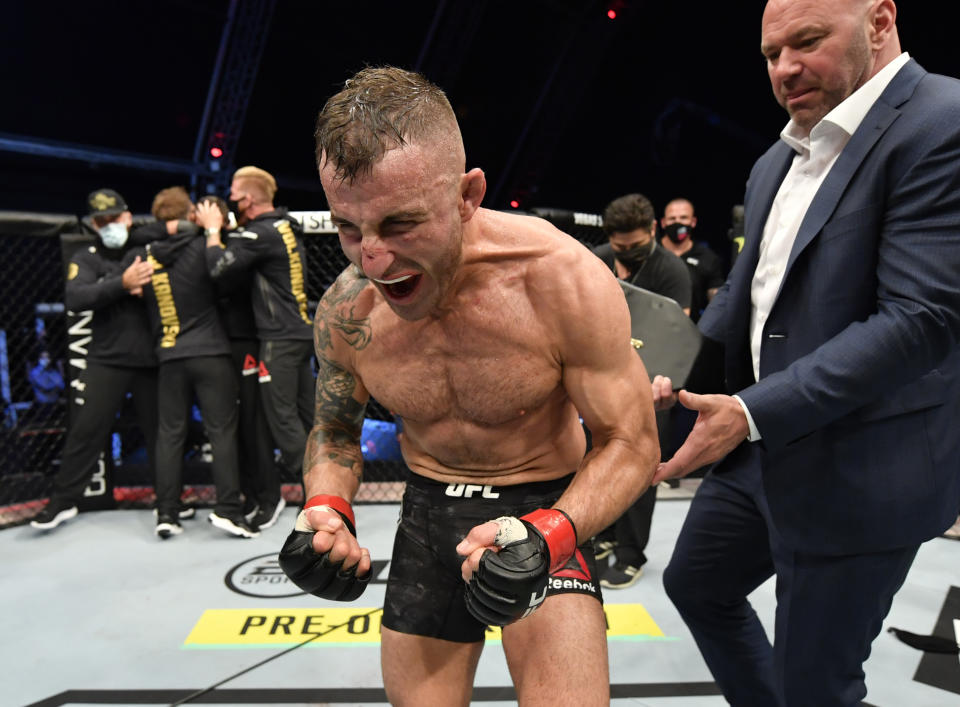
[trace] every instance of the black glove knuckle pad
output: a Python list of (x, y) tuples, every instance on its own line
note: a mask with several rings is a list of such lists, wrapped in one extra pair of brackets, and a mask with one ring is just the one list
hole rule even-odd
[[(482, 555), (477, 572), (466, 587), (466, 605), (471, 614), (480, 621), (487, 624), (504, 626), (517, 620), (541, 602), (548, 579), (548, 554), (544, 540), (538, 531), (527, 523), (528, 537), (524, 540), (516, 541), (503, 546), (498, 553), (487, 551)], [(541, 597), (535, 604), (534, 597)]]
[(340, 601), (353, 601), (361, 595), (372, 577), (372, 571), (361, 577), (356, 576), (356, 566), (346, 570), (342, 570), (342, 562), (330, 562), (329, 551), (321, 554), (313, 551), (312, 540), (314, 533), (295, 530), (290, 533), (279, 555), (279, 565), (284, 572), (301, 590), (324, 599)]

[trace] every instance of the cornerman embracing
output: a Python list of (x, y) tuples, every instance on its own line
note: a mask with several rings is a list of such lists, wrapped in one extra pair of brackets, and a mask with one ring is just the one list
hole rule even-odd
[[(309, 429), (313, 421), (314, 377), (310, 361), (312, 354), (312, 322), (308, 313), (305, 286), (306, 261), (299, 224), (287, 215), (286, 210), (272, 205), (277, 188), (274, 177), (260, 168), (248, 166), (235, 171), (230, 189), (231, 206), (241, 228), (230, 234), (226, 248), (221, 242), (219, 213), (205, 211), (197, 218), (207, 230), (207, 259), (211, 274), (220, 285), (228, 289), (250, 271), (255, 273), (252, 300), (260, 347), (260, 391), (266, 417), (274, 441), (281, 451), (284, 478), (299, 479)], [(262, 527), (272, 525), (285, 504), (279, 495), (274, 506), (261, 508), (252, 521)], [(208, 215), (213, 221), (203, 221)]]

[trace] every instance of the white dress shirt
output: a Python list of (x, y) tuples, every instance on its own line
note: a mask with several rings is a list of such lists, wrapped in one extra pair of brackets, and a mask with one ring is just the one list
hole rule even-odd
[[(765, 324), (777, 298), (791, 251), (802, 222), (812, 201), (840, 154), (871, 108), (890, 82), (909, 59), (909, 54), (903, 52), (820, 120), (811, 130), (807, 137), (791, 118), (779, 137), (797, 152), (773, 202), (761, 238), (758, 261), (751, 285), (751, 312), (749, 328), (754, 379), (760, 379), (760, 356)], [(756, 441), (761, 438), (750, 413), (739, 396), (734, 396), (743, 407), (750, 427), (749, 441)]]

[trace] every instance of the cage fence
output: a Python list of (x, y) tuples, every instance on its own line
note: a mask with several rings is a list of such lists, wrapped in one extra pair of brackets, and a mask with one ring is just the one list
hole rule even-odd
[[(91, 229), (75, 217), (21, 212), (0, 212), (0, 391), (2, 395), (3, 415), (0, 437), (0, 528), (21, 524), (35, 516), (50, 496), (69, 424), (71, 383), (84, 354), (90, 314), (67, 312), (64, 306), (65, 267), (73, 250), (93, 242)], [(144, 438), (129, 398), (117, 415), (80, 504), (81, 510), (152, 507), (154, 501), (153, 474), (147, 462)], [(400, 454), (397, 419), (373, 399), (367, 407), (363, 430), (364, 480), (354, 501), (358, 503), (397, 502), (402, 494), (407, 470)], [(304, 228), (307, 265), (306, 287), (311, 314), (322, 295), (347, 265), (327, 212), (293, 212)], [(184, 457), (183, 502), (195, 506), (212, 506), (216, 498), (210, 466), (212, 458), (199, 411), (194, 408)], [(542, 209), (535, 212), (590, 246), (603, 240), (598, 216), (557, 209)], [(303, 502), (300, 478), (282, 477), (282, 494), (289, 504)]]

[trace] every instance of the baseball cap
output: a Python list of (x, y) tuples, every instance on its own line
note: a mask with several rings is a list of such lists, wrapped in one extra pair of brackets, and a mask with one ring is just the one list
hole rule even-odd
[(104, 188), (96, 190), (88, 195), (87, 202), (90, 216), (113, 216), (129, 210), (125, 201), (119, 193), (111, 189)]

